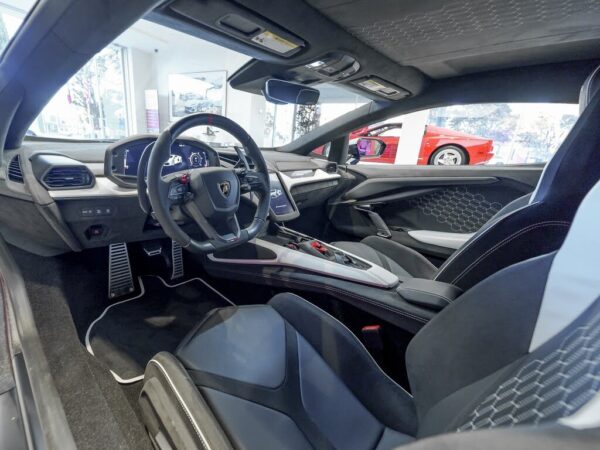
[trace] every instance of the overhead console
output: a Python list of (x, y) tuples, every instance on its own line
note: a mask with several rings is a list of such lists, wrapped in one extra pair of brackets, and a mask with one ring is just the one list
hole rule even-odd
[(146, 17), (151, 20), (246, 54), (254, 58), (230, 77), (229, 84), (233, 88), (260, 95), (268, 78), (274, 78), (310, 85), (327, 82), (343, 83), (370, 98), (379, 100), (383, 98), (393, 100), (420, 93), (428, 82), (423, 73), (412, 67), (404, 66), (377, 52), (321, 13), (307, 2), (266, 2), (258, 0), (176, 0), (163, 4)]

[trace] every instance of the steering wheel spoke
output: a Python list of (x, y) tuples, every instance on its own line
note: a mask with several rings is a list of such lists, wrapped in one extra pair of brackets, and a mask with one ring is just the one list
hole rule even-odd
[(223, 221), (220, 227), (217, 227), (222, 231), (218, 231), (216, 227), (204, 216), (198, 207), (194, 202), (190, 202), (183, 205), (183, 209), (197, 224), (215, 250), (220, 248), (227, 247), (241, 239), (242, 233), (236, 213), (233, 213)]
[(189, 178), (187, 174), (183, 174), (168, 180), (161, 179), (163, 185), (162, 189), (166, 194), (170, 206), (175, 205), (182, 205), (191, 200), (193, 196), (189, 189)]
[(253, 192), (265, 193), (269, 191), (269, 187), (268, 176), (265, 176), (264, 174), (254, 170), (241, 170), (236, 172), (240, 181), (240, 188), (242, 193)]

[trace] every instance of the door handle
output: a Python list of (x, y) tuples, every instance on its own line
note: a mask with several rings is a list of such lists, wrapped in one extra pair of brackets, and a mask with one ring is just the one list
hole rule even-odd
[(392, 234), (389, 228), (383, 219), (378, 213), (374, 211), (371, 205), (367, 204), (357, 205), (353, 206), (357, 210), (367, 214), (370, 220), (371, 220), (377, 231), (377, 236), (388, 239), (391, 238)]

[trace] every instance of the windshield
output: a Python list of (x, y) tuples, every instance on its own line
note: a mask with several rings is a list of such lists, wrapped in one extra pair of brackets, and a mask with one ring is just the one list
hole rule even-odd
[[(226, 79), (251, 58), (245, 55), (151, 22), (140, 20), (107, 47), (97, 54), (59, 90), (32, 124), (28, 132), (30, 136), (95, 140), (100, 139), (115, 140), (141, 133), (158, 133), (170, 124), (183, 116), (198, 112), (207, 112), (225, 115), (240, 124), (261, 147), (281, 146), (294, 140), (317, 127), (367, 103), (367, 99), (335, 85), (316, 86), (321, 92), (319, 103), (313, 106), (287, 105), (273, 105), (260, 96), (232, 89)], [(0, 10), (0, 43), (4, 48), (25, 17), (24, 10), (16, 7), (23, 2), (8, 0), (7, 5), (16, 4), (13, 9)], [(186, 133), (218, 147), (235, 145), (234, 139), (223, 131), (209, 127), (199, 127)]]

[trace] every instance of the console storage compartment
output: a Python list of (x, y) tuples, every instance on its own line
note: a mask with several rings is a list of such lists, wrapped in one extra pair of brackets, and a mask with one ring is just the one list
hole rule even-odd
[(413, 304), (433, 310), (440, 310), (447, 306), (463, 293), (462, 289), (451, 284), (427, 279), (413, 278), (402, 283), (397, 287), (396, 292), (406, 301)]

